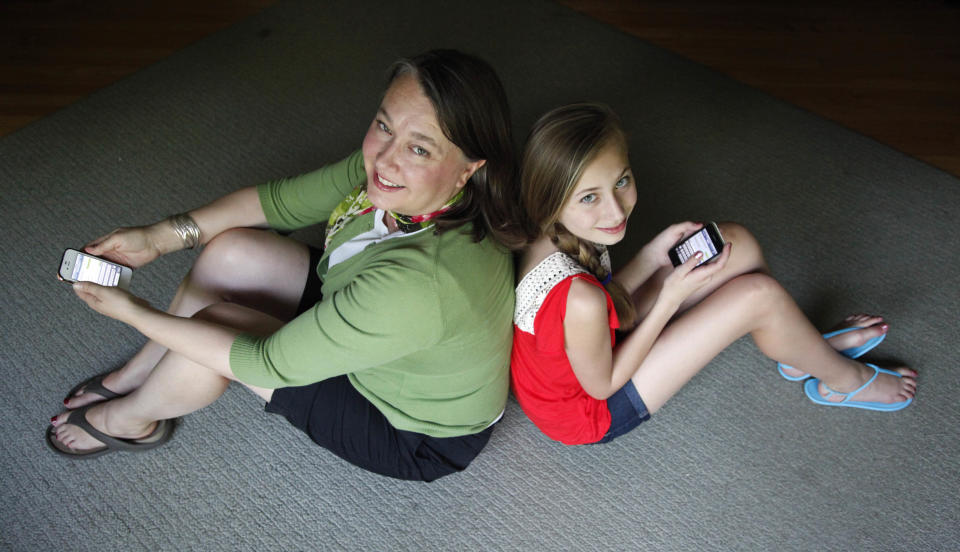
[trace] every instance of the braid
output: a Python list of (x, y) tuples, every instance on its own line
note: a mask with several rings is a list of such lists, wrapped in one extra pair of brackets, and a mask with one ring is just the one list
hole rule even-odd
[(611, 272), (604, 267), (596, 248), (591, 244), (575, 236), (559, 223), (555, 223), (544, 232), (560, 250), (574, 259), (598, 279), (610, 295), (622, 329), (629, 329), (634, 325), (636, 314), (632, 299), (625, 289), (618, 283), (608, 278)]

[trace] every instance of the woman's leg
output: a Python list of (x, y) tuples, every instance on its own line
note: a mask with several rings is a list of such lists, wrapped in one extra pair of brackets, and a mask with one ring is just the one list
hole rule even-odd
[[(854, 391), (874, 374), (871, 369), (836, 352), (810, 323), (790, 296), (774, 279), (764, 273), (752, 273), (739, 276), (725, 283), (666, 327), (631, 379), (651, 413), (656, 411), (714, 357), (741, 336), (750, 333), (763, 353), (771, 358), (798, 368), (819, 378), (828, 386), (840, 392)], [(903, 378), (882, 374), (866, 389), (858, 395), (858, 400), (891, 403), (911, 398), (915, 391), (915, 372), (907, 368), (898, 368)], [(691, 340), (696, 340), (696, 347), (691, 347)]]
[[(309, 250), (306, 245), (268, 231), (252, 229), (233, 229), (220, 234), (206, 245), (192, 268), (180, 285), (167, 312), (180, 316), (190, 316), (213, 303), (228, 302), (244, 305), (282, 320), (288, 320), (294, 315), (305, 284), (309, 268)], [(127, 361), (122, 367), (106, 376), (103, 383), (106, 388), (121, 394), (129, 392), (141, 385), (167, 352), (166, 348), (153, 341), (148, 341), (143, 348)], [(84, 395), (81, 391), (64, 404), (71, 409), (104, 399), (95, 393)]]
[[(93, 406), (87, 412), (87, 420), (97, 429), (109, 435), (124, 438), (140, 438), (152, 432), (155, 421), (178, 417), (200, 409), (212, 403), (225, 391), (230, 381), (202, 365), (198, 364), (175, 352), (168, 352), (148, 375), (145, 381), (129, 395)], [(208, 307), (197, 313), (196, 317), (258, 335), (268, 335), (283, 326), (284, 322), (261, 312), (235, 304), (220, 303)], [(70, 411), (60, 414), (52, 420), (57, 438), (71, 449), (83, 451), (103, 445), (79, 427), (69, 423)], [(247, 386), (267, 401), (271, 398), (272, 390)]]

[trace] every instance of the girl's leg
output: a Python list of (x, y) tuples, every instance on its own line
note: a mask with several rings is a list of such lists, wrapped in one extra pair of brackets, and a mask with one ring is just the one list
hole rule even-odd
[[(190, 316), (207, 306), (225, 301), (247, 306), (282, 320), (289, 320), (294, 314), (304, 287), (309, 268), (309, 249), (303, 244), (267, 231), (251, 229), (233, 229), (219, 235), (206, 245), (192, 268), (180, 285), (167, 312), (180, 316)], [(103, 383), (106, 388), (121, 394), (129, 392), (141, 385), (166, 352), (166, 348), (149, 340), (124, 366), (106, 376)], [(82, 389), (78, 394), (66, 401), (65, 405), (71, 409), (104, 399), (95, 393), (84, 395)]]
[[(202, 365), (198, 364), (175, 352), (168, 352), (148, 375), (145, 382), (129, 395), (93, 406), (87, 412), (87, 419), (97, 429), (109, 435), (124, 438), (140, 438), (152, 432), (155, 421), (178, 417), (200, 409), (212, 403), (225, 391), (230, 381)], [(283, 321), (247, 307), (228, 303), (221, 303), (206, 308), (195, 316), (254, 334), (267, 335), (283, 326)], [(70, 448), (81, 451), (102, 446), (99, 442), (80, 428), (68, 422), (72, 412), (67, 411), (52, 419), (58, 439)], [(271, 398), (272, 390), (247, 386), (267, 401)]]
[[(828, 386), (840, 392), (854, 391), (874, 374), (871, 369), (836, 352), (809, 322), (789, 295), (774, 279), (762, 272), (739, 276), (727, 282), (667, 326), (633, 376), (632, 380), (651, 413), (656, 411), (715, 356), (741, 336), (750, 332), (761, 351), (771, 358), (798, 368), (819, 378)], [(858, 395), (858, 400), (891, 403), (901, 401), (913, 396), (915, 388), (914, 372), (907, 368), (898, 368), (903, 378), (882, 374), (866, 389)], [(696, 347), (690, 347), (691, 340), (696, 340)]]
[[(759, 244), (751, 232), (741, 225), (731, 222), (717, 223), (720, 231), (726, 241), (732, 244), (731, 254), (724, 269), (716, 275), (712, 281), (687, 299), (681, 307), (680, 312), (684, 311), (712, 293), (727, 282), (740, 275), (756, 272), (769, 273), (768, 267)], [(665, 267), (657, 272), (632, 293), (639, 318), (645, 317), (656, 300), (667, 276), (673, 271), (673, 267)]]
[[(858, 329), (838, 334), (826, 339), (833, 349), (839, 351), (859, 347), (865, 344), (870, 340), (880, 336), (888, 331), (889, 327), (884, 321), (882, 317), (866, 314), (855, 314), (847, 317), (838, 324), (824, 333), (829, 333), (848, 328), (860, 328)], [(788, 365), (780, 365), (780, 368), (785, 375), (793, 377), (805, 377), (806, 373)]]
[[(739, 224), (731, 222), (721, 222), (718, 226), (725, 240), (732, 244), (731, 256), (723, 270), (708, 284), (689, 297), (681, 306), (678, 312), (683, 313), (709, 296), (728, 282), (744, 274), (757, 273), (769, 274), (769, 269), (758, 241), (748, 229)], [(842, 334), (829, 339), (828, 343), (837, 351), (859, 346), (888, 330), (881, 317), (860, 314), (849, 317), (834, 328), (857, 326), (864, 329)], [(652, 307), (660, 292), (664, 280), (672, 271), (674, 267), (667, 267), (657, 272), (639, 288), (633, 292), (634, 301), (637, 306), (638, 317), (642, 318)], [(786, 371), (790, 375), (798, 376), (805, 373), (794, 368)]]

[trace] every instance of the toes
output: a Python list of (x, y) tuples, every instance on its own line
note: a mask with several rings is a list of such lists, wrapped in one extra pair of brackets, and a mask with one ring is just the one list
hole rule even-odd
[(840, 329), (848, 327), (862, 327), (864, 328), (878, 324), (884, 321), (882, 316), (863, 313), (858, 313), (846, 317), (842, 322), (835, 327), (835, 329)]
[(55, 427), (59, 427), (64, 424), (68, 420), (70, 412), (63, 412), (51, 418), (51, 424)]
[(901, 367), (893, 370), (902, 376), (907, 381), (912, 380), (918, 376), (918, 373), (914, 370), (910, 368), (905, 367)]
[(64, 404), (68, 409), (73, 410), (103, 399), (100, 395), (92, 392), (86, 392), (82, 390), (64, 400)]
[(863, 345), (868, 341), (887, 333), (889, 330), (889, 325), (885, 324), (874, 324), (865, 327), (861, 330), (852, 333), (856, 334), (857, 339), (860, 343), (857, 344), (857, 346)]

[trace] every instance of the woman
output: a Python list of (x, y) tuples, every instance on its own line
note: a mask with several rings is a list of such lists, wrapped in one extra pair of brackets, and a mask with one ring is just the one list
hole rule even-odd
[[(514, 161), (506, 96), (493, 70), (480, 59), (454, 51), (434, 51), (394, 64), (383, 99), (358, 152), (315, 173), (240, 190), (189, 213), (145, 227), (118, 230), (86, 247), (89, 253), (136, 267), (174, 250), (199, 243), (208, 244), (178, 290), (168, 313), (159, 312), (126, 292), (85, 282), (74, 285), (77, 294), (95, 310), (134, 326), (151, 340), (120, 370), (81, 384), (64, 401), (69, 410), (55, 417), (47, 439), (57, 452), (85, 458), (119, 449), (144, 451), (169, 439), (175, 418), (213, 403), (232, 380), (240, 381), (267, 401), (266, 411), (282, 414), (321, 445), (362, 468), (393, 477), (428, 481), (465, 468), (486, 443), (506, 403), (513, 296), (512, 256), (500, 243), (512, 244)], [(328, 221), (323, 252), (254, 226), (288, 230)]]
[[(668, 249), (703, 226), (692, 222), (671, 225), (646, 245), (618, 272), (612, 275), (605, 247), (622, 241), (637, 198), (636, 185), (628, 162), (626, 138), (614, 114), (605, 105), (579, 104), (558, 108), (544, 115), (533, 128), (524, 153), (521, 172), (522, 202), (536, 237), (526, 249), (519, 264), (512, 369), (513, 390), (524, 411), (547, 436), (567, 444), (606, 443), (648, 419), (717, 354), (743, 335), (750, 333), (763, 353), (781, 362), (780, 371), (788, 380), (805, 380), (806, 395), (819, 404), (893, 411), (909, 406), (916, 389), (916, 372), (904, 366), (891, 371), (851, 360), (880, 343), (888, 328), (879, 317), (860, 315), (849, 317), (836, 332), (821, 337), (783, 288), (769, 274), (758, 243), (746, 229), (733, 223), (720, 225), (727, 243), (715, 260), (698, 268), (699, 252), (676, 268), (668, 258)], [(617, 327), (627, 332), (619, 343), (613, 337)]]

